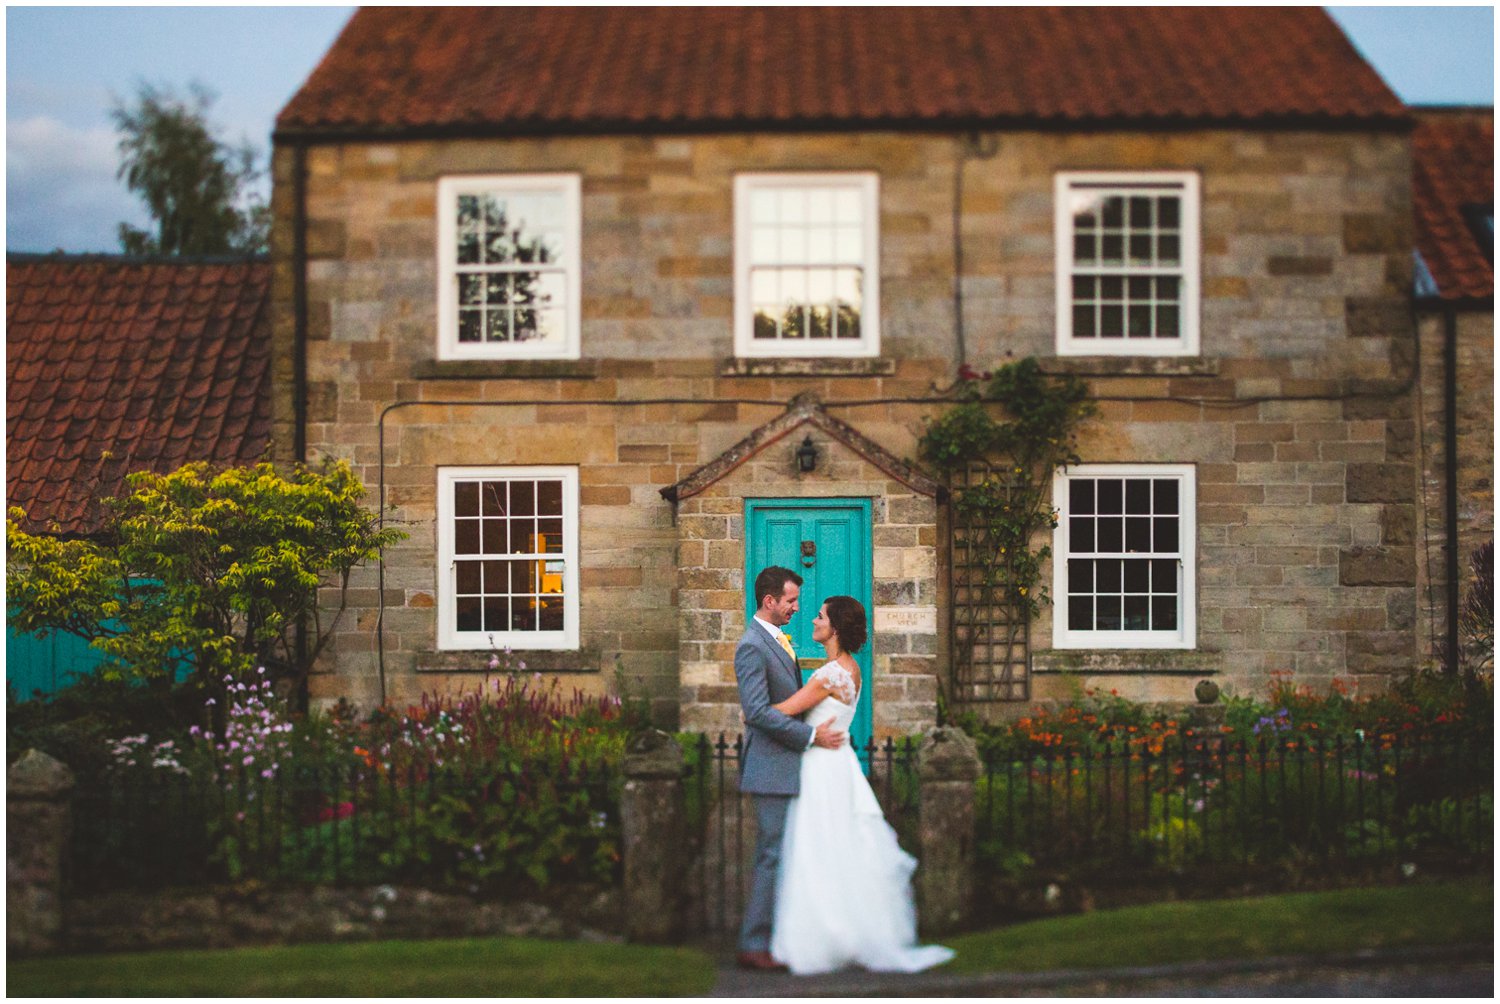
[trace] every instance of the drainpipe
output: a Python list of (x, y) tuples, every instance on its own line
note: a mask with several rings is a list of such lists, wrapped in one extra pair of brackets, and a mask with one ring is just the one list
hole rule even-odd
[(296, 141), (292, 147), (293, 161), (293, 245), (294, 353), (293, 396), (294, 418), (294, 460), (300, 464), (306, 461), (307, 377), (307, 327), (308, 311), (306, 274), (307, 260), (306, 237), (307, 220), (306, 197), (306, 145)]
[(1457, 673), (1459, 668), (1459, 527), (1458, 522), (1457, 393), (1456, 369), (1457, 365), (1457, 312), (1451, 304), (1444, 304), (1444, 398), (1445, 508), (1445, 526), (1447, 543), (1445, 567), (1446, 589), (1446, 626), (1445, 663), (1449, 673)]
[[(305, 463), (307, 450), (306, 433), (307, 405), (307, 357), (308, 313), (306, 276), (307, 266), (306, 232), (307, 224), (306, 194), (306, 144), (295, 141), (292, 148), (293, 220), (292, 274), (293, 280), (294, 331), (293, 360), (294, 459), (297, 464)], [(310, 698), (308, 687), (308, 619), (305, 611), (298, 619), (296, 634), (296, 663), (301, 669), (298, 698), (302, 707), (307, 709)]]

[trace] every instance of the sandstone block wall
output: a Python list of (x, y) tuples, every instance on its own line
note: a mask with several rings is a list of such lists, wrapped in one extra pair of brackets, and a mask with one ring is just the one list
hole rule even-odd
[[(1473, 550), (1494, 537), (1494, 455), (1493, 314), (1486, 310), (1467, 310), (1457, 313), (1457, 434), (1460, 603), (1474, 579), (1469, 560)], [(1443, 658), (1447, 628), (1446, 552), (1449, 544), (1445, 515), (1447, 472), (1444, 406), (1444, 357), (1445, 323), (1440, 313), (1424, 313), (1419, 324), (1421, 343), (1420, 418), (1421, 490), (1418, 543), (1419, 613), (1417, 633), (1423, 658), (1436, 664)]]
[[(665, 724), (709, 660), (679, 636), (680, 529), (657, 491), (708, 462), (807, 390), (831, 405), (881, 401), (835, 413), (897, 455), (911, 457), (930, 403), (956, 370), (952, 192), (960, 138), (933, 134), (857, 133), (835, 135), (538, 138), (324, 145), (307, 150), (308, 438), (310, 453), (348, 456), (373, 492), (383, 477), (389, 511), (413, 536), (387, 554), (384, 622), (386, 694), (394, 699), (474, 681), (484, 657), (434, 652), (436, 465), (579, 464), (582, 489), (582, 651), (538, 656), (527, 663), (589, 687), (613, 686), (614, 670), (652, 697)], [(1415, 416), (1407, 379), (1415, 345), (1406, 303), (1410, 266), (1408, 139), (1398, 135), (1201, 131), (1176, 133), (1000, 134), (995, 155), (964, 161), (962, 306), (970, 361), (980, 367), (1027, 354), (1087, 377), (1103, 408), (1082, 441), (1086, 461), (1197, 463), (1200, 645), (1194, 653), (1050, 654), (1048, 616), (1033, 631), (1042, 696), (1068, 672), (1166, 699), (1186, 699), (1197, 674), (1216, 672), (1241, 689), (1260, 687), (1271, 669), (1291, 670), (1315, 680), (1350, 674), (1375, 683), (1415, 659)], [(878, 170), (881, 182), (882, 352), (870, 364), (732, 364), (733, 177), (738, 170)], [(1193, 169), (1202, 173), (1202, 355), (1191, 360), (1054, 358), (1053, 174), (1060, 169)], [(436, 183), (448, 173), (575, 171), (582, 175), (582, 360), (577, 363), (446, 364), (436, 358)], [(293, 152), (275, 152), (276, 439), (283, 457), (291, 450)], [(376, 572), (366, 568), (352, 582), (353, 608), (315, 686), (319, 695), (379, 696)], [(935, 638), (946, 638), (946, 597), (934, 584)], [(928, 701), (906, 691), (883, 698), (896, 706)]]

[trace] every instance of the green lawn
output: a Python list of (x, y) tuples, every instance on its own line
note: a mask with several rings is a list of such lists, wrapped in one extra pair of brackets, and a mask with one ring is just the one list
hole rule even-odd
[(1146, 965), (1200, 960), (1343, 952), (1367, 948), (1492, 942), (1493, 936), (1493, 887), (1488, 877), (1459, 882), (1271, 896), (1245, 899), (1163, 903), (1049, 919), (942, 940), (958, 952), (949, 971), (1018, 971)]
[(7, 996), (700, 996), (708, 992), (715, 980), (715, 961), (698, 950), (504, 938), (430, 941), (398, 941), (82, 956), (9, 962), (6, 972)]
[[(25, 960), (7, 965), (7, 993), (15, 996), (702, 996), (714, 985), (716, 958), (701, 950), (504, 938), (329, 944), (204, 951), (180, 951)], [(1345, 952), (1364, 948), (1489, 943), (1493, 940), (1493, 889), (1488, 877), (1468, 881), (1227, 900), (1166, 903), (1050, 919), (943, 940), (958, 952), (947, 972), (1013, 972), (1158, 964), (1184, 961)]]

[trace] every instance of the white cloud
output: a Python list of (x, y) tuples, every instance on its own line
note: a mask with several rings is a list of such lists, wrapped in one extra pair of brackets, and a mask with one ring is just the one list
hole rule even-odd
[(122, 220), (143, 226), (148, 215), (115, 177), (118, 162), (117, 139), (111, 127), (73, 127), (47, 115), (36, 115), (7, 122), (6, 179), (6, 245), (11, 251), (118, 251), (117, 226)]

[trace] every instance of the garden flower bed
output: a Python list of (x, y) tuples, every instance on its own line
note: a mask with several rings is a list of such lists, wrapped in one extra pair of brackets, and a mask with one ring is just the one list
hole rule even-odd
[[(619, 770), (629, 726), (620, 700), (564, 693), (533, 678), (508, 674), (456, 699), (427, 698), (404, 710), (382, 709), (362, 720), (342, 707), (330, 715), (288, 716), (264, 673), (247, 680), (225, 679), (221, 727), (192, 726), (185, 737), (130, 736), (112, 743), (109, 771), (80, 781), (73, 881), (82, 887), (155, 886), (253, 880), (287, 883), (408, 883), (489, 895), (564, 883), (615, 884), (620, 871)], [(219, 699), (206, 699), (212, 713)]]

